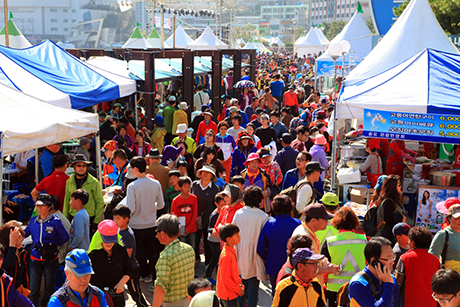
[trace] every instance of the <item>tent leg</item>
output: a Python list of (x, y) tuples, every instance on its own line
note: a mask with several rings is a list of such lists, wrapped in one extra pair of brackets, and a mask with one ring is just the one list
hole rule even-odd
[[(97, 176), (102, 190), (103, 186), (102, 176), (101, 165), (102, 161), (101, 156), (100, 135), (100, 131), (98, 130), (96, 134), (96, 147), (96, 152), (97, 172)], [(93, 108), (94, 112), (97, 113), (97, 107), (96, 104)]]
[(332, 155), (332, 159), (331, 180), (331, 191), (337, 191), (336, 181), (337, 177), (336, 178), (337, 166), (337, 155), (338, 147), (337, 149), (338, 144), (337, 139), (337, 123), (336, 114), (336, 110), (335, 108), (333, 115), (333, 128), (334, 126), (333, 132), (333, 136)]
[(39, 175), (39, 160), (38, 153), (38, 149), (39, 148), (35, 149), (35, 185), (38, 185), (39, 181), (38, 183)]
[(138, 112), (137, 108), (138, 102), (137, 104), (138, 100), (138, 95), (136, 92), (134, 95), (135, 102), (134, 105), (134, 112), (136, 127), (136, 129), (139, 129), (138, 116)]

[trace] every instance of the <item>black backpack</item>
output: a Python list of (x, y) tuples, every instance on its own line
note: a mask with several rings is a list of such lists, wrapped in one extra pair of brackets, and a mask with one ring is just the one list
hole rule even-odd
[[(287, 195), (295, 205), (296, 201), (297, 203), (297, 192), (300, 188), (309, 183), (306, 179), (300, 181), (293, 187), (289, 187), (283, 190), (278, 194), (281, 195)], [(293, 212), (293, 217), (296, 218), (300, 218), (302, 214), (302, 212), (298, 212), (298, 211), (294, 205)], [(316, 193), (317, 193), (313, 185), (310, 184), (313, 190), (312, 198), (316, 199)]]
[[(349, 292), (349, 282), (348, 282), (343, 285), (340, 288), (337, 294), (337, 306), (340, 307), (349, 307), (350, 305)], [(369, 284), (371, 286), (372, 294), (375, 298), (379, 298), (381, 295), (381, 291), (377, 291), (375, 287), (375, 285), (372, 279), (365, 272), (361, 271), (357, 273), (357, 274), (361, 275)]]
[(366, 235), (366, 236), (371, 237), (375, 236), (380, 229), (385, 223), (385, 222), (383, 218), (383, 206), (372, 206), (367, 212), (364, 218), (363, 225), (363, 229)]

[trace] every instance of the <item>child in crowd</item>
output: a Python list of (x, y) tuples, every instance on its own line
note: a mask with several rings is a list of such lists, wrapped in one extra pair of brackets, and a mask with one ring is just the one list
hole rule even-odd
[(176, 164), (177, 170), (179, 170), (181, 176), (188, 176), (187, 167), (188, 169), (188, 164), (187, 162), (183, 160), (179, 160)]
[(223, 192), (221, 192), (224, 196), (225, 201), (227, 205), (222, 208), (213, 230), (213, 237), (217, 239), (221, 227), (226, 224), (232, 223), (235, 213), (239, 210), (244, 207), (243, 197), (243, 193), (240, 188), (235, 185), (231, 184), (227, 184)]
[(239, 306), (238, 301), (238, 297), (244, 295), (244, 287), (239, 276), (237, 257), (235, 247), (240, 241), (239, 228), (233, 224), (228, 224), (221, 227), (220, 234), (220, 238), (225, 243), (219, 260), (219, 268), (217, 276), (217, 283), (216, 292), (221, 301), (223, 307), (235, 307)]
[(190, 194), (190, 190), (192, 181), (189, 177), (179, 177), (178, 183), (181, 194), (175, 197), (172, 203), (171, 210), (171, 214), (176, 215), (180, 221), (180, 217), (185, 217), (185, 232), (184, 236), (179, 237), (181, 241), (189, 244), (195, 249), (195, 239), (197, 229), (196, 222), (198, 210), (198, 205), (197, 198), (194, 194)]
[[(52, 207), (52, 199), (50, 195), (46, 194), (40, 194), (37, 198), (36, 207), (38, 215), (32, 218), (25, 230), (24, 239), (31, 235), (33, 244), (31, 251), (29, 266), (30, 288), (31, 293), (29, 298), (35, 306), (44, 306), (48, 303), (50, 296), (55, 292), (55, 280), (59, 267), (59, 255), (57, 247), (63, 245), (69, 240), (69, 236), (60, 219), (55, 215), (51, 213)], [(40, 297), (40, 288), (43, 274), (45, 283), (44, 295), (40, 304), (39, 295)]]
[(212, 258), (207, 268), (205, 276), (214, 286), (217, 282), (212, 278), (212, 274), (218, 262), (219, 256), (221, 252), (220, 243), (220, 239), (212, 236), (212, 232), (222, 209), (226, 204), (223, 193), (219, 193), (214, 197), (214, 201), (216, 208), (211, 214), (209, 218), (208, 233), (208, 241), (210, 245), (211, 249), (213, 253)]
[(192, 300), (193, 297), (199, 293), (204, 291), (208, 291), (212, 290), (212, 285), (210, 281), (206, 279), (202, 278), (194, 278), (189, 284), (187, 289), (188, 295), (189, 300)]
[(122, 239), (129, 257), (130, 257), (132, 267), (131, 280), (127, 283), (128, 289), (133, 299), (139, 307), (147, 307), (148, 305), (142, 293), (139, 283), (140, 272), (139, 269), (139, 265), (136, 259), (136, 244), (134, 232), (132, 230), (129, 226), (129, 222), (131, 211), (129, 207), (123, 204), (119, 204), (114, 208), (113, 213), (113, 219), (116, 224), (119, 228), (119, 233), (122, 237)]
[(73, 219), (71, 224), (70, 239), (70, 243), (68, 247), (69, 252), (74, 249), (82, 249), (87, 250), (89, 249), (90, 239), (89, 231), (90, 229), (90, 221), (88, 213), (84, 207), (87, 203), (89, 199), (89, 194), (85, 190), (81, 189), (77, 189), (71, 194), (71, 198), (70, 205), (71, 209), (77, 211)]
[(243, 192), (244, 192), (245, 185), (245, 181), (243, 177), (241, 175), (237, 175), (233, 177), (232, 176), (231, 183), (235, 185)]
[(169, 172), (169, 179), (171, 186), (171, 187), (167, 189), (164, 196), (165, 202), (165, 207), (161, 210), (163, 211), (167, 210), (168, 211), (164, 213), (170, 213), (171, 211), (171, 206), (173, 199), (181, 193), (178, 183), (179, 177), (181, 177), (181, 174), (179, 170), (173, 170)]
[(113, 290), (112, 299), (114, 307), (125, 307), (124, 290), (125, 284), (130, 280), (130, 276), (132, 269), (131, 261), (125, 247), (119, 244), (118, 233), (118, 228), (115, 222), (111, 220), (103, 220), (98, 225), (98, 230), (93, 236), (89, 252), (89, 257), (91, 260), (94, 273), (91, 277), (91, 284), (101, 289), (108, 288)]
[(410, 249), (409, 244), (409, 237), (408, 235), (411, 228), (408, 224), (404, 223), (397, 223), (393, 228), (392, 230), (393, 234), (397, 241), (397, 242), (393, 248), (394, 256), (395, 254), (395, 259), (393, 269), (393, 273), (401, 256), (405, 253)]

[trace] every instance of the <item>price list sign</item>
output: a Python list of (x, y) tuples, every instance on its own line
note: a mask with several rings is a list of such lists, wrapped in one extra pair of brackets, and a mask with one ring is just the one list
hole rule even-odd
[(426, 114), (390, 111), (374, 110), (364, 109), (364, 115), (363, 136), (367, 137), (409, 140), (425, 142), (440, 143), (460, 144), (460, 116), (440, 114)]

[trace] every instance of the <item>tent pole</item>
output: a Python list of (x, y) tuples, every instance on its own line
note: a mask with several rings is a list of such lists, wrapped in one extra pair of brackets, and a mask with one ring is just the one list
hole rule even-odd
[[(9, 47), (9, 36), (8, 19), (8, 9), (7, 0), (4, 0), (4, 11), (5, 29), (5, 46)], [(1, 219), (0, 221), (1, 224)], [(1, 214), (0, 217), (1, 218)]]
[(164, 49), (164, 6), (163, 2), (160, 6), (161, 10), (161, 49)]
[[(1, 180), (0, 187), (0, 201), (1, 199), (0, 208), (0, 225), (3, 225), (3, 139), (3, 135), (0, 131), (0, 176)], [(6, 12), (6, 7), (5, 10)]]
[(38, 183), (39, 175), (39, 160), (38, 153), (38, 149), (39, 148), (35, 149), (35, 185), (38, 185), (39, 181)]
[[(96, 151), (97, 172), (97, 176), (102, 190), (103, 188), (102, 174), (101, 167), (101, 162), (102, 164), (101, 155), (100, 135), (100, 133), (99, 129), (96, 133), (96, 145), (95, 143)], [(97, 105), (94, 105), (93, 108), (94, 111), (97, 115)]]
[(137, 91), (134, 95), (135, 102), (134, 105), (134, 112), (136, 127), (136, 129), (139, 129), (138, 116), (138, 112), (137, 108), (138, 104), (138, 94)]
[(336, 187), (336, 183), (337, 161), (337, 154), (338, 150), (337, 145), (338, 147), (337, 136), (337, 121), (336, 117), (337, 103), (333, 113), (333, 136), (332, 155), (332, 159), (331, 180), (331, 191), (337, 191)]

